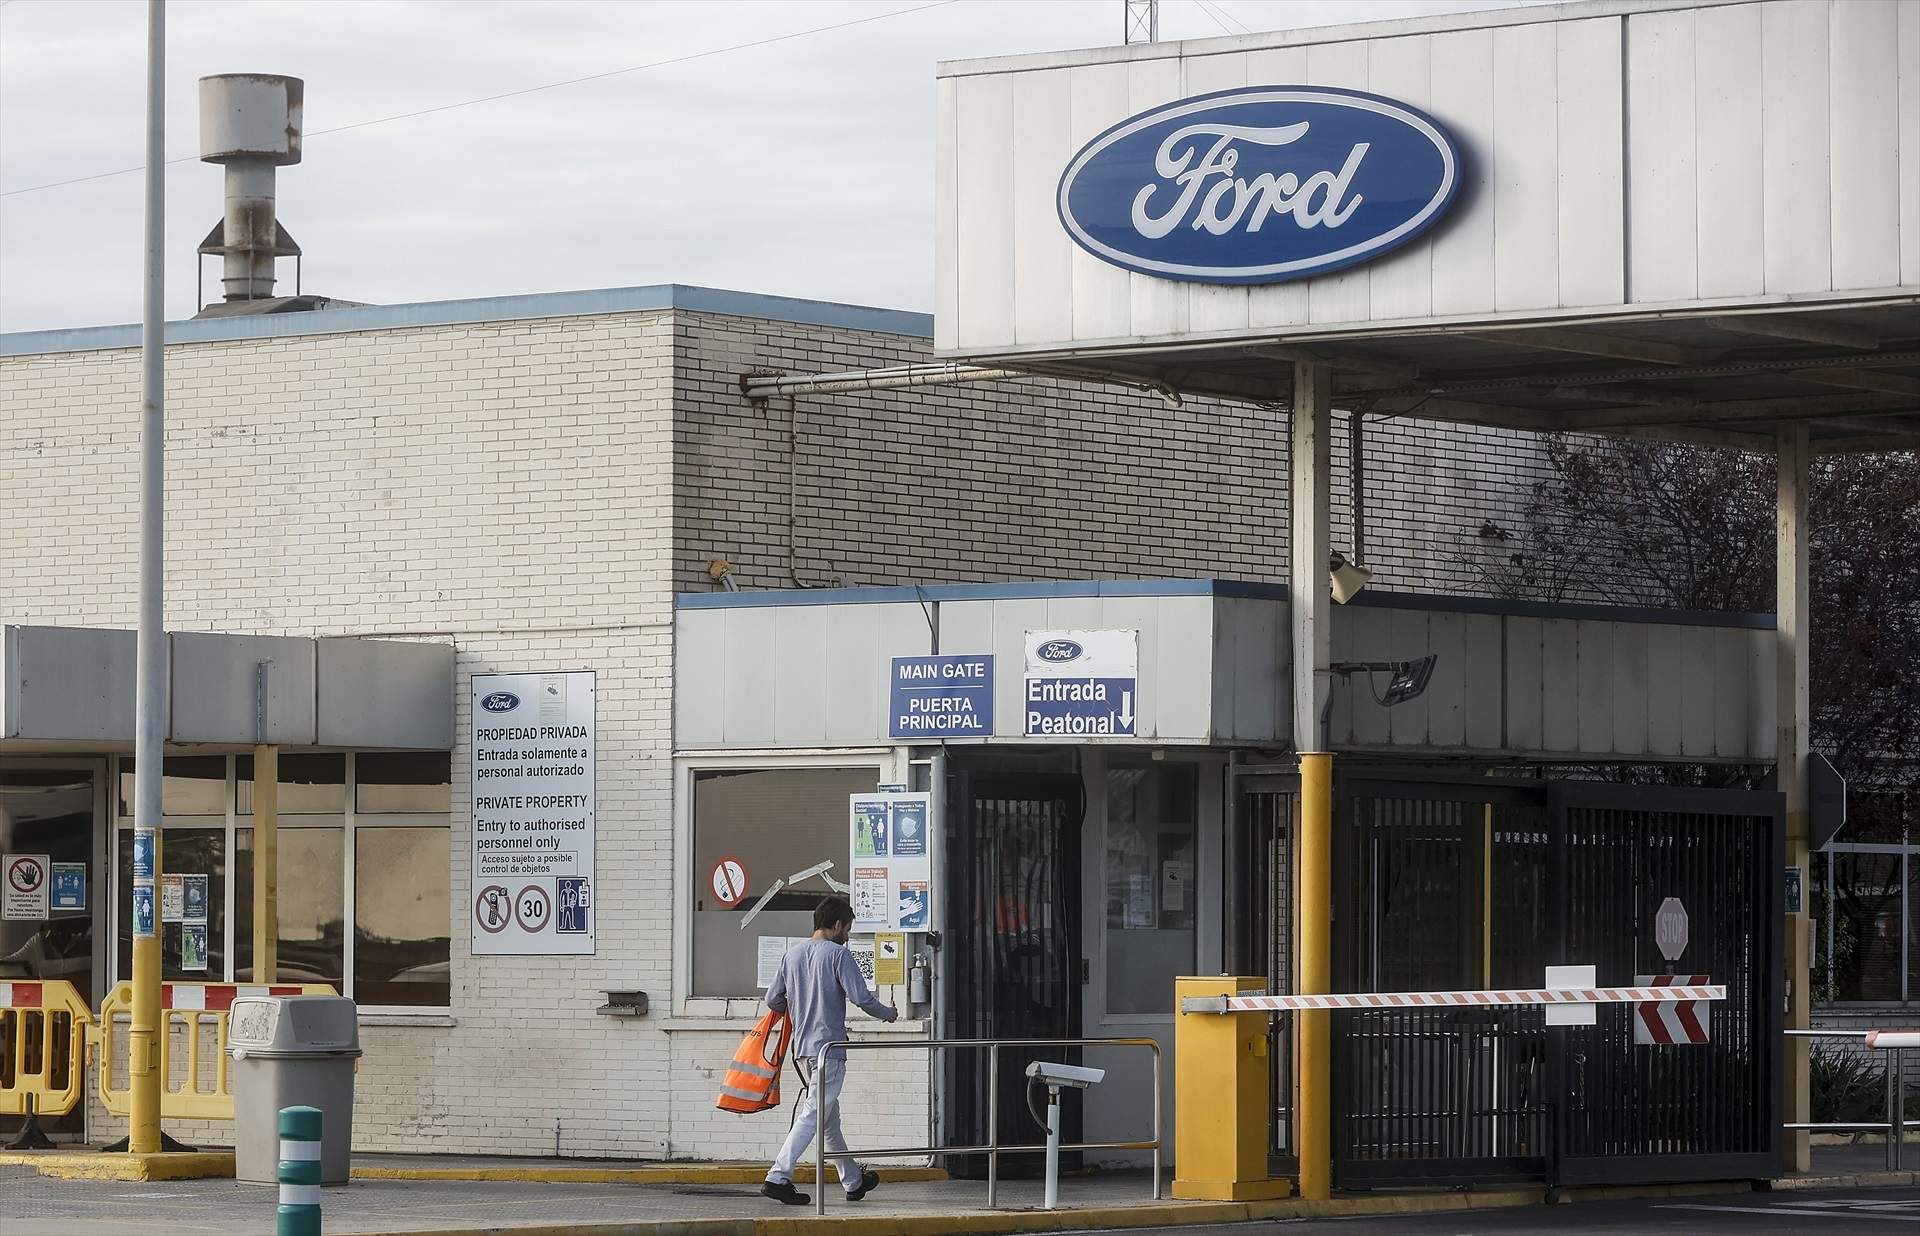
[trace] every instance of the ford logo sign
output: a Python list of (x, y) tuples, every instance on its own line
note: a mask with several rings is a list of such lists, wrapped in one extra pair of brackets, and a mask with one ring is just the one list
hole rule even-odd
[(1076, 641), (1062, 639), (1046, 641), (1038, 646), (1037, 655), (1040, 659), (1050, 663), (1066, 663), (1079, 658), (1084, 652), (1083, 646)]
[(516, 708), (520, 702), (519, 697), (511, 692), (500, 691), (487, 694), (480, 700), (481, 707), (489, 711), (498, 713), (510, 711)]
[(1461, 181), (1461, 155), (1454, 141), (1436, 121), (1410, 106), (1371, 94), (1324, 87), (1262, 86), (1223, 91), (1177, 101), (1133, 116), (1094, 138), (1072, 158), (1059, 182), (1056, 205), (1061, 222), (1078, 246), (1116, 266), (1166, 279), (1229, 284), (1269, 283), (1303, 278), (1372, 260), (1416, 238), (1445, 214)]

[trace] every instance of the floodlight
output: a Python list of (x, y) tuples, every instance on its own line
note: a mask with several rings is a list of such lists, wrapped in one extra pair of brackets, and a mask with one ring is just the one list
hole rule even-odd
[(1345, 604), (1369, 582), (1373, 574), (1370, 569), (1350, 563), (1343, 555), (1336, 551), (1330, 557), (1329, 570), (1332, 596), (1336, 603)]

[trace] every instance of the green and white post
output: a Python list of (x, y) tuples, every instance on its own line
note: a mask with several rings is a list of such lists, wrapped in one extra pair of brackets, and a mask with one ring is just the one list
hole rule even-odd
[(277, 1175), (280, 1190), (275, 1236), (320, 1236), (322, 1229), (320, 1190), (322, 1171), (322, 1111), (305, 1105), (280, 1109), (278, 1117), (280, 1148)]

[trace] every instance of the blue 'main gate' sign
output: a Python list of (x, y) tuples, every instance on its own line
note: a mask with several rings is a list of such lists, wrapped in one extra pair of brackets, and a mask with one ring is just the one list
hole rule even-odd
[(1372, 260), (1417, 237), (1445, 213), (1461, 181), (1461, 157), (1452, 137), (1436, 122), (1413, 107), (1374, 95), (1325, 87), (1265, 86), (1230, 90), (1176, 101), (1129, 118), (1090, 141), (1067, 165), (1056, 194), (1061, 222), (1078, 245), (1114, 265), (1162, 278), (1213, 283), (1268, 283), (1306, 277)]

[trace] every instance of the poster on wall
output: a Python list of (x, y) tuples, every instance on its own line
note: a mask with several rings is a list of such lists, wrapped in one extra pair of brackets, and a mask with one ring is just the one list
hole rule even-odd
[(589, 955), (595, 953), (594, 864), (596, 806), (594, 675), (593, 671), (473, 675), (469, 745), (472, 764), (471, 951), (474, 955)]
[(937, 930), (937, 911), (932, 898), (931, 855), (936, 846), (929, 793), (882, 792), (850, 795), (849, 805), (849, 849), (855, 933)]

